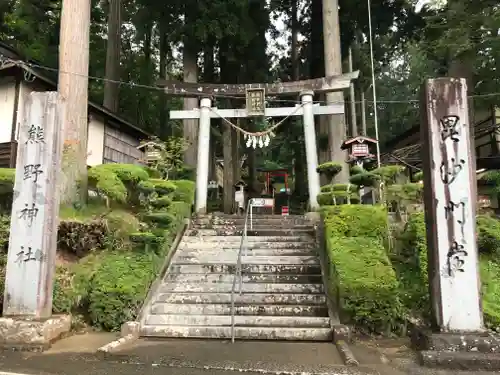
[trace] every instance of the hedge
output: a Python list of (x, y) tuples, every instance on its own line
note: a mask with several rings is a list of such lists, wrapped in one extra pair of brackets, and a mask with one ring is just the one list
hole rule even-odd
[(399, 285), (394, 271), (383, 245), (387, 236), (387, 219), (386, 212), (382, 207), (365, 205), (346, 205), (321, 208), (325, 226), (327, 252), (330, 263), (330, 288), (335, 294), (342, 322), (377, 333), (386, 333), (397, 328), (402, 321), (403, 311), (398, 295)]
[[(430, 304), (428, 290), (427, 252), (424, 213), (415, 213), (410, 216), (404, 231), (399, 238), (401, 248), (399, 250), (400, 259), (396, 262), (395, 267), (400, 270), (404, 295), (403, 302), (408, 310), (419, 314), (425, 317), (429, 317), (430, 311)], [(479, 255), (479, 263), (481, 278), (481, 290), (483, 305), (484, 322), (487, 327), (494, 328), (500, 328), (500, 286), (498, 282), (500, 275), (500, 259), (498, 258), (500, 241), (500, 222), (494, 218), (483, 214), (476, 217), (477, 228), (477, 239)]]
[(373, 237), (385, 242), (387, 236), (387, 214), (385, 209), (380, 206), (364, 205), (344, 205), (340, 206), (330, 206), (321, 208), (324, 216), (327, 237)]
[[(53, 312), (58, 313), (70, 313), (75, 317), (81, 317), (88, 324), (100, 329), (117, 331), (125, 321), (135, 318), (152, 282), (155, 278), (183, 221), (191, 215), (191, 204), (194, 200), (195, 184), (190, 180), (166, 181), (148, 177), (158, 177), (153, 171), (135, 165), (117, 164), (109, 164), (89, 168), (89, 186), (108, 197), (113, 202), (121, 204), (109, 209), (101, 202), (78, 209), (63, 207), (61, 211), (62, 219), (58, 233), (59, 249), (74, 254), (78, 261), (57, 267), (54, 285)], [(0, 222), (0, 273), (2, 292), (4, 266), (9, 230), (9, 216), (3, 216)], [(0, 168), (0, 178), (4, 176), (6, 191), (13, 184), (13, 173), (8, 169), (2, 174)], [(154, 197), (146, 206), (141, 201), (140, 194), (150, 194), (155, 192)], [(133, 205), (135, 214), (129, 211)]]

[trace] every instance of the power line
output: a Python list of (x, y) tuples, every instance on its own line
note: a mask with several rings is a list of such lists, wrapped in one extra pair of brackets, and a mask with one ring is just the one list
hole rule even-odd
[[(143, 89), (147, 90), (164, 92), (164, 87), (156, 85), (149, 85), (137, 83), (131, 81), (113, 80), (102, 77), (71, 72), (59, 71), (59, 69), (50, 67), (21, 60), (14, 60), (6, 58), (0, 55), (0, 69), (10, 64), (18, 66), (22, 68), (46, 70), (56, 73), (62, 73), (70, 75), (84, 77), (90, 80), (101, 82), (108, 82), (117, 84), (121, 86), (127, 86), (131, 88)], [(420, 103), (420, 99), (396, 100), (376, 99), (377, 107), (382, 104), (416, 104)], [(300, 101), (292, 99), (278, 99), (267, 97), (265, 101), (272, 103), (290, 103), (301, 104)], [(211, 96), (215, 98), (230, 99), (245, 100), (246, 97), (223, 94), (211, 94)], [(472, 95), (468, 96), (468, 98), (488, 98), (500, 96), (500, 92), (491, 93)], [(344, 101), (334, 102), (328, 102), (319, 100), (312, 103), (317, 104), (344, 104)], [(33, 81), (34, 77), (31, 76), (29, 70), (25, 76), (25, 80), (29, 82)], [(201, 96), (199, 92), (184, 91), (185, 94), (196, 96)], [(372, 100), (366, 100), (365, 103), (373, 104), (376, 102)], [(355, 101), (356, 104), (361, 104), (363, 101)]]

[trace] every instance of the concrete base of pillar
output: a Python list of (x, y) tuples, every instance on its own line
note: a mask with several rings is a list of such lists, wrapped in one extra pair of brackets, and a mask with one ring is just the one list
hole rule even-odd
[(27, 351), (43, 351), (49, 349), (53, 342), (69, 333), (71, 329), (71, 316), (65, 315), (55, 315), (48, 319), (38, 320), (27, 318), (14, 318), (0, 317), (0, 346), (4, 349)]
[(466, 333), (435, 333), (421, 329), (415, 329), (412, 333), (412, 341), (414, 348), (419, 351), (418, 356), (420, 364), (427, 367), (441, 368), (459, 370), (500, 370), (500, 335), (490, 332)]

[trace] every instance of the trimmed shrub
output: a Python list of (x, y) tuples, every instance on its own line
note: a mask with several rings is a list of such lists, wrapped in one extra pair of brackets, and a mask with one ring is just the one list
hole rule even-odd
[(126, 202), (127, 196), (127, 190), (125, 186), (115, 173), (107, 169), (101, 169), (97, 167), (89, 168), (88, 175), (88, 181), (89, 187), (95, 189), (98, 193), (106, 196), (110, 199), (117, 202), (122, 203)]
[(343, 321), (376, 333), (387, 333), (398, 327), (402, 320), (402, 306), (398, 297), (398, 290), (399, 286), (396, 277), (383, 246), (375, 237), (327, 237), (328, 252), (331, 263), (331, 276), (336, 285), (335, 289), (341, 316)]
[(95, 220), (87, 223), (76, 221), (61, 221), (58, 230), (58, 249), (74, 254), (80, 258), (88, 254), (90, 251), (104, 248), (106, 244), (106, 239), (109, 233), (106, 222), (102, 220)]
[(345, 237), (372, 237), (380, 240), (385, 241), (387, 237), (387, 214), (384, 208), (380, 206), (364, 205), (343, 205), (341, 206), (333, 206), (323, 207), (322, 210), (324, 216), (327, 238), (334, 237), (340, 238)]
[(128, 199), (133, 199), (140, 183), (141, 182), (149, 179), (149, 175), (143, 167), (131, 164), (104, 164), (95, 166), (89, 169), (88, 176), (89, 187), (97, 190), (97, 192), (106, 196), (113, 201), (124, 203)]
[(176, 181), (165, 180), (161, 179), (150, 179), (149, 181), (154, 187), (154, 189), (159, 196), (171, 194), (177, 190), (177, 186)]
[(187, 203), (191, 205), (194, 201), (195, 193), (195, 184), (193, 181), (185, 180), (175, 180), (177, 181), (172, 181), (177, 187), (173, 195), (173, 201), (181, 201)]
[(168, 209), (172, 202), (172, 198), (170, 196), (166, 195), (167, 196), (162, 196), (152, 200), (151, 203), (152, 206), (156, 209), (161, 209), (163, 210)]
[(93, 326), (108, 331), (119, 331), (124, 322), (134, 320), (159, 269), (162, 260), (154, 253), (131, 253), (127, 254), (119, 253), (110, 253), (103, 257), (90, 283), (89, 302), (89, 312), (90, 320)]
[(330, 265), (330, 287), (337, 299), (341, 317), (344, 322), (353, 324), (370, 332), (385, 333), (396, 328), (401, 324), (403, 315), (403, 308), (398, 295), (399, 284), (383, 244), (387, 237), (387, 213), (382, 207), (365, 205), (345, 205), (339, 206), (322, 208), (322, 215), (324, 220), (327, 249)]

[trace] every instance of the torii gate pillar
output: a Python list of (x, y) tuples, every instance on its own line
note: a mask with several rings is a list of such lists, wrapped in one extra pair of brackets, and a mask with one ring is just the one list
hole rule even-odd
[(209, 166), (210, 133), (210, 117), (211, 100), (208, 98), (202, 98), (200, 102), (199, 132), (198, 137), (197, 163), (196, 174), (196, 190), (195, 213), (204, 214), (207, 212), (207, 201)]
[(317, 197), (320, 192), (320, 183), (319, 174), (317, 173), (318, 161), (314, 118), (313, 105), (313, 91), (305, 91), (300, 94), (303, 107), (303, 121), (306, 156), (307, 167), (308, 185), (310, 209), (313, 211), (319, 207)]

